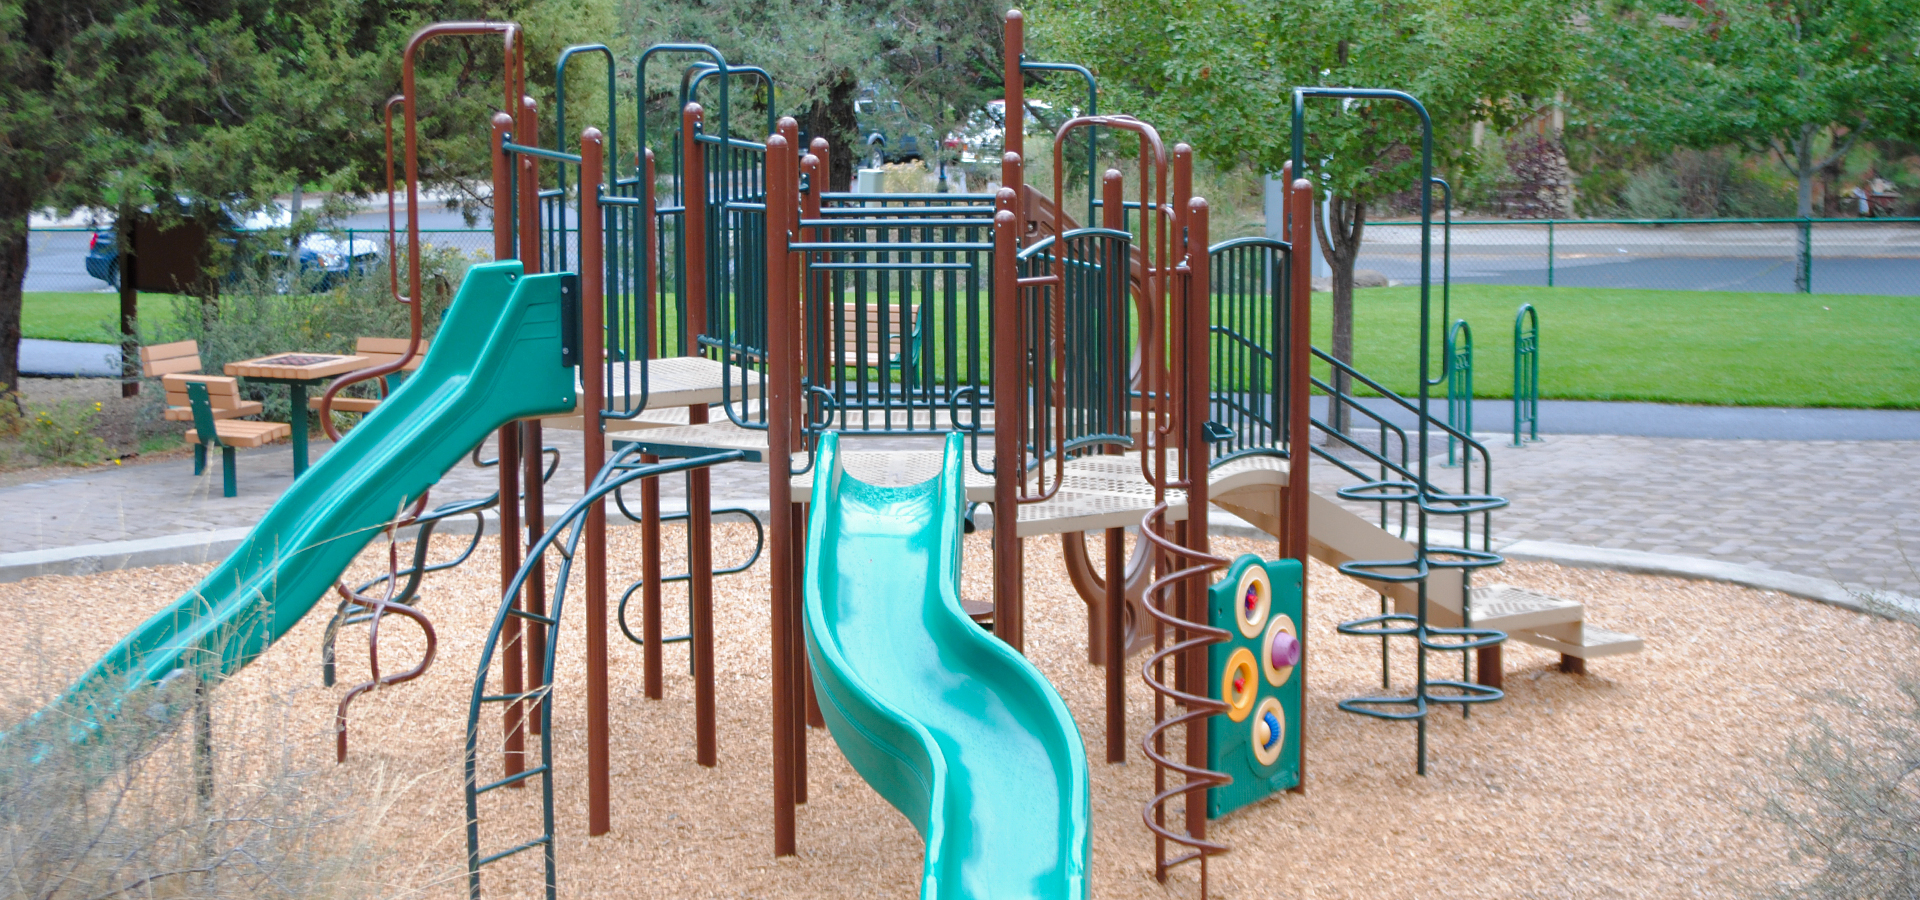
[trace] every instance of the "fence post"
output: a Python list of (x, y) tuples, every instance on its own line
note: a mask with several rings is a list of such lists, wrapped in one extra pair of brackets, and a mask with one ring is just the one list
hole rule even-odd
[[(1472, 341), (1470, 328), (1464, 319), (1455, 320), (1448, 333), (1445, 347), (1447, 388), (1447, 425), (1463, 435), (1472, 435)], [(1456, 466), (1456, 450), (1460, 446), (1458, 440), (1449, 433), (1446, 467)]]
[(1555, 278), (1554, 268), (1555, 254), (1555, 223), (1553, 219), (1547, 219), (1547, 287), (1553, 287)]
[[(1513, 446), (1521, 446), (1527, 441), (1537, 441), (1538, 397), (1538, 328), (1537, 311), (1529, 304), (1523, 304), (1517, 313), (1514, 327)], [(1527, 438), (1522, 436), (1523, 424), (1528, 432)]]

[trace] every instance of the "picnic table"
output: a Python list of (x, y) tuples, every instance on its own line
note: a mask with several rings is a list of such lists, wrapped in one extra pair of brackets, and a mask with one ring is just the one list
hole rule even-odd
[(293, 474), (296, 479), (308, 468), (307, 388), (320, 386), (338, 376), (365, 367), (369, 361), (365, 356), (291, 352), (230, 363), (223, 368), (227, 375), (258, 382), (288, 385), (290, 391), (293, 456)]

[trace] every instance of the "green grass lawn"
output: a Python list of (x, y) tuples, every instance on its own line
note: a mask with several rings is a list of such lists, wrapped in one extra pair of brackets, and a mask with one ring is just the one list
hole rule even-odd
[[(1633, 290), (1457, 285), (1452, 290), (1452, 316), (1467, 320), (1474, 336), (1475, 394), (1481, 397), (1511, 397), (1514, 316), (1521, 303), (1532, 303), (1540, 317), (1540, 379), (1543, 398), (1629, 400), (1720, 405), (1920, 408), (1920, 297)], [(1355, 291), (1355, 367), (1397, 391), (1414, 391), (1418, 360), (1419, 288), (1395, 287)], [(1314, 345), (1329, 348), (1330, 295), (1314, 294)], [(1437, 287), (1432, 298), (1434, 352), (1430, 371), (1439, 375), (1440, 297)]]
[[(23, 296), (22, 327), (24, 337), (55, 340), (112, 343), (117, 329), (119, 301), (117, 293), (75, 292), (26, 292)], [(171, 321), (174, 315), (173, 294), (142, 293), (139, 298), (138, 310), (142, 328), (152, 328), (163, 320)]]

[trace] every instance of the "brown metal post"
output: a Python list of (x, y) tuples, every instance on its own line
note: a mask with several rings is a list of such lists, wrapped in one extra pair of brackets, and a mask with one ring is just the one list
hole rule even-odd
[[(582, 133), (579, 200), (581, 363), (583, 430), (583, 467), (589, 485), (606, 463), (603, 409), (605, 405), (604, 334), (604, 253), (603, 224), (599, 194), (604, 174), (604, 138), (597, 128), (588, 128)], [(606, 515), (604, 503), (595, 503), (588, 509), (585, 521), (586, 652), (588, 732), (589, 835), (601, 835), (610, 831), (610, 693), (608, 674)]]
[[(1014, 188), (1003, 186), (997, 195), (994, 225), (994, 255), (993, 378), (996, 427), (994, 441), (995, 475), (992, 542), (994, 566), (994, 633), (1017, 651), (1023, 650), (1023, 553), (1017, 530), (1018, 500), (1023, 474), (1027, 380), (1025, 375), (1017, 265), (1019, 221), (1015, 209), (1017, 194)], [(1006, 165), (1018, 167), (1018, 156), (1008, 152)]]
[(1005, 152), (1024, 158), (1024, 81), (1021, 65), (1024, 55), (1024, 16), (1018, 9), (1006, 11), (1003, 28), (1003, 62), (1005, 130), (1003, 140)]
[[(709, 768), (717, 765), (716, 698), (712, 598), (711, 472), (703, 468), (689, 471), (687, 481), (689, 609), (696, 720), (696, 762)], [(703, 326), (707, 299), (705, 263), (707, 233), (704, 158), (695, 138), (704, 115), (696, 103), (682, 111), (687, 181), (698, 184), (697, 196), (691, 183), (686, 187), (687, 248), (699, 247), (699, 275), (695, 277), (691, 252), (688, 270), (690, 320), (694, 309), (700, 309)], [(706, 424), (710, 417), (706, 405), (688, 406), (690, 424)], [(687, 334), (689, 355), (698, 354), (697, 335), (704, 327)]]
[[(1309, 669), (1307, 651), (1310, 591), (1306, 567), (1309, 549), (1310, 425), (1311, 256), (1315, 245), (1312, 222), (1313, 190), (1307, 178), (1290, 180), (1287, 236), (1292, 249), (1289, 367), (1288, 484), (1286, 489), (1285, 530), (1289, 540), (1282, 550), (1283, 557), (1299, 560), (1303, 565), (1300, 635), (1301, 661), (1297, 671), (1304, 697)], [(1291, 791), (1304, 794), (1307, 774), (1307, 711), (1301, 710), (1301, 728), (1299, 782)]]
[(1124, 642), (1124, 618), (1126, 595), (1125, 529), (1116, 527), (1105, 530), (1106, 588), (1103, 643), (1106, 668), (1106, 699), (1107, 759), (1108, 763), (1124, 763), (1126, 759), (1126, 731), (1125, 678), (1127, 669)]
[[(1160, 375), (1173, 430), (1167, 440), (1179, 453), (1177, 480), (1185, 488), (1194, 479), (1193, 458), (1188, 455), (1188, 432), (1195, 415), (1186, 395), (1190, 345), (1185, 341), (1187, 297), (1173, 295), (1192, 283), (1169, 270), (1190, 265), (1189, 202), (1192, 195), (1192, 150), (1186, 143), (1177, 143), (1171, 152), (1172, 205), (1158, 217), (1161, 241), (1172, 240), (1171, 255), (1163, 265), (1156, 296), (1161, 306), (1161, 316), (1170, 341), (1171, 367)], [(1189, 651), (1176, 659), (1175, 688), (1188, 693), (1206, 693), (1205, 654)], [(1196, 579), (1186, 579), (1175, 585), (1175, 605), (1184, 621), (1206, 623), (1203, 594)], [(1194, 550), (1204, 546), (1204, 534), (1198, 547), (1192, 541), (1192, 518), (1173, 524), (1176, 543)], [(1192, 639), (1193, 632), (1181, 628), (1177, 634), (1180, 640)], [(1190, 762), (1193, 726), (1187, 727)], [(1200, 467), (1198, 479), (1205, 481), (1205, 466)], [(1189, 510), (1198, 505), (1189, 497)], [(1143, 191), (1142, 209), (1147, 208)], [(1204, 404), (1199, 415), (1204, 419)]]
[[(520, 568), (519, 518), (519, 425), (516, 421), (499, 428), (497, 443), (499, 493), (501, 588), (504, 594)], [(500, 143), (511, 134), (514, 122), (511, 114), (498, 112), (492, 119), (494, 192), (495, 204), (493, 222), (495, 259), (512, 260), (516, 257), (513, 221), (511, 164)], [(522, 624), (518, 616), (506, 617), (501, 638), (503, 694), (514, 695), (524, 691), (523, 669)], [(525, 705), (517, 701), (508, 703), (505, 713), (505, 775), (514, 775), (524, 770)], [(409, 205), (410, 226), (416, 214)], [(516, 608), (520, 606), (519, 597), (510, 598)], [(524, 785), (524, 779), (513, 784)]]
[[(522, 421), (521, 458), (522, 465), (524, 546), (531, 548), (544, 530), (543, 433), (539, 419)], [(521, 258), (524, 272), (529, 275), (542, 271), (540, 256), (538, 198), (538, 161), (529, 155), (518, 158), (520, 176), (516, 184)], [(542, 685), (547, 629), (538, 621), (529, 621), (526, 626), (527, 681), (529, 689), (538, 690)], [(527, 577), (523, 603), (530, 614), (545, 615), (547, 589), (544, 555)], [(520, 116), (516, 124), (516, 142), (529, 146), (537, 143), (536, 104), (532, 97), (522, 97)], [(538, 716), (532, 716), (529, 733), (538, 734), (542, 724)]]
[[(802, 214), (804, 218), (819, 219), (822, 214), (821, 195), (827, 190), (826, 173), (831, 172), (830, 145), (824, 137), (815, 137), (810, 141), (808, 156), (802, 160), (803, 170), (809, 177), (811, 188), (802, 198)], [(803, 629), (797, 629), (796, 655), (800, 670), (798, 674), (806, 725), (813, 728), (825, 728), (825, 722), (815, 692), (805, 648)], [(805, 802), (806, 786), (806, 731), (802, 728), (798, 735), (801, 771), (798, 781), (800, 802)], [(804, 564), (805, 526), (806, 518), (801, 516), (797, 554)], [(805, 231), (804, 240), (821, 241), (829, 236), (818, 228)], [(806, 298), (803, 294), (800, 319), (804, 331)], [(804, 576), (804, 565), (795, 577)]]
[[(662, 535), (660, 483), (657, 475), (641, 481), (641, 508), (643, 692), (645, 697), (658, 700), (664, 698), (662, 614)], [(642, 357), (651, 360), (655, 354), (654, 305), (657, 300), (657, 277), (659, 261), (657, 250), (657, 199), (655, 195), (656, 162), (650, 148), (645, 155), (643, 191), (643, 235), (646, 264), (646, 293), (641, 305), (648, 325), (644, 333), (651, 339), (640, 350)], [(644, 453), (640, 458), (643, 464), (656, 463), (659, 457)]]
[[(789, 617), (790, 665), (788, 702), (792, 763), (793, 794), (796, 805), (807, 801), (806, 775), (805, 688), (807, 680), (803, 620), (801, 604), (804, 569), (805, 498), (793, 498), (789, 490), (792, 543), (790, 582), (791, 599)], [(803, 306), (805, 293), (805, 282), (799, 259), (788, 253), (785, 261), (789, 268), (788, 286), (795, 294), (789, 307), (789, 329), (776, 335), (770, 331), (770, 341), (777, 341), (791, 352), (793, 389), (781, 414), (794, 424), (789, 431), (789, 451), (808, 449), (804, 430), (799, 427), (803, 399), (798, 387), (801, 373), (800, 333), (804, 328)], [(777, 131), (794, 157), (799, 155), (799, 133), (797, 120), (784, 116), (777, 124)], [(792, 170), (796, 204), (803, 204), (806, 196), (799, 193), (799, 161), (795, 158)], [(798, 221), (789, 220), (789, 229), (798, 234)], [(794, 205), (788, 210), (797, 213), (805, 207)]]
[(777, 857), (796, 853), (792, 683), (793, 572), (795, 540), (791, 511), (792, 499), (790, 468), (792, 441), (791, 399), (797, 375), (788, 337), (795, 330), (789, 260), (790, 218), (798, 196), (795, 152), (783, 135), (773, 134), (767, 139), (766, 276), (769, 371), (766, 383), (767, 400), (770, 531), (772, 716), (774, 819), (774, 852)]
[[(1209, 411), (1209, 317), (1208, 204), (1197, 196), (1187, 202), (1184, 264), (1189, 268), (1179, 314), (1185, 317), (1177, 332), (1183, 342), (1183, 364), (1176, 370), (1174, 379), (1185, 395), (1181, 399), (1181, 466), (1186, 475), (1188, 514), (1184, 523), (1188, 549), (1202, 555), (1209, 553), (1208, 514), (1208, 449), (1204, 427)], [(1196, 717), (1188, 723), (1185, 740), (1187, 765), (1196, 769), (1207, 769), (1208, 741), (1206, 717)], [(1190, 621), (1206, 622), (1204, 580), (1191, 578), (1187, 591), (1189, 606), (1184, 612)], [(1208, 683), (1208, 654), (1198, 648), (1185, 654), (1189, 685), (1204, 686)], [(1186, 806), (1188, 834), (1204, 840), (1207, 822), (1202, 796), (1191, 796)], [(1176, 194), (1190, 187), (1189, 154), (1185, 144), (1175, 147)]]
[(683, 337), (687, 355), (699, 355), (698, 337), (707, 331), (707, 188), (704, 153), (695, 135), (699, 133), (704, 114), (698, 103), (688, 103), (682, 113), (682, 169), (681, 182), (683, 206), (685, 293), (687, 309), (687, 333)]

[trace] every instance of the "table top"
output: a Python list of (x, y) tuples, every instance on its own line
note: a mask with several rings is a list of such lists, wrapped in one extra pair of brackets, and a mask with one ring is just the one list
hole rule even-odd
[(316, 381), (330, 378), (365, 367), (370, 360), (365, 356), (309, 353), (282, 353), (227, 364), (223, 369), (227, 375), (247, 378), (298, 381)]

